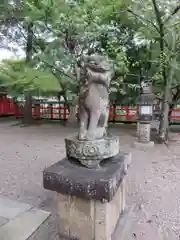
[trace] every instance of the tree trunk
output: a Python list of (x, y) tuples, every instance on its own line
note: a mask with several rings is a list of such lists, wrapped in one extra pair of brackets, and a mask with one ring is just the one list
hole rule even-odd
[(32, 119), (33, 121), (32, 116), (32, 96), (31, 92), (27, 92), (26, 94), (25, 92), (25, 98), (24, 113), (24, 122), (25, 124), (29, 124), (32, 123)]
[[(160, 123), (159, 130), (160, 135), (160, 139), (164, 142), (165, 142), (169, 139), (168, 138), (169, 119), (168, 118), (169, 114), (169, 110), (170, 94), (172, 82), (174, 75), (174, 71), (173, 66), (175, 65), (176, 57), (176, 35), (173, 35), (171, 50), (172, 55), (171, 56), (171, 65), (168, 58), (168, 62), (169, 66), (167, 68), (167, 63), (165, 57), (165, 39), (164, 41), (165, 33), (165, 23), (167, 23), (167, 21), (163, 21), (160, 9), (159, 8), (157, 2), (157, 0), (152, 0), (152, 3), (154, 7), (154, 11), (156, 16), (156, 20), (158, 25), (159, 39), (161, 59), (162, 69), (162, 75), (164, 83), (164, 96), (162, 108)], [(176, 11), (179, 11), (180, 8), (178, 7), (173, 14), (171, 14), (169, 19), (168, 20), (170, 19), (172, 15), (176, 14)]]
[(171, 86), (174, 74), (174, 70), (173, 67), (171, 67), (175, 64), (176, 59), (175, 55), (174, 55), (171, 60), (172, 60), (172, 66), (171, 65), (170, 67), (165, 87), (164, 95), (164, 99), (162, 109), (162, 115), (159, 128), (160, 138), (163, 142), (167, 142), (168, 141), (168, 137), (169, 121), (169, 108), (170, 96)]
[(74, 98), (70, 106), (70, 111), (68, 121), (70, 123), (76, 123), (77, 121), (76, 115), (77, 113), (78, 100), (78, 96)]
[(156, 16), (156, 20), (158, 25), (159, 36), (160, 54), (160, 63), (162, 66), (162, 67), (161, 71), (164, 84), (164, 97), (162, 107), (161, 115), (160, 120), (159, 131), (159, 135), (162, 142), (166, 142), (168, 137), (168, 129), (169, 121), (168, 123), (169, 104), (169, 89), (168, 78), (166, 73), (165, 60), (165, 51), (164, 34), (165, 36), (164, 29), (164, 25), (159, 8), (157, 3), (156, 0), (152, 0), (152, 3), (154, 7), (154, 11)]
[[(29, 124), (32, 123), (33, 119), (32, 114), (32, 94), (29, 90), (28, 92), (25, 92), (25, 97), (24, 114), (24, 122), (25, 124)], [(29, 23), (27, 31), (27, 37), (26, 54), (26, 62), (29, 63), (32, 59), (33, 42), (33, 23)]]
[(159, 129), (159, 136), (162, 142), (167, 142), (168, 138), (168, 134), (169, 122), (168, 118), (169, 112), (169, 92), (170, 90), (168, 85), (166, 85), (165, 88), (164, 97), (162, 106), (162, 110), (160, 122)]
[(65, 89), (63, 92), (62, 90), (62, 95), (64, 99), (65, 103), (65, 104), (67, 107), (68, 111), (70, 111), (70, 107), (67, 97)]

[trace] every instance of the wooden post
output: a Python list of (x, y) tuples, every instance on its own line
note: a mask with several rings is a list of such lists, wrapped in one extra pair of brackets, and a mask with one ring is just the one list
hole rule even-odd
[(53, 104), (51, 102), (50, 107), (50, 120), (54, 119), (53, 118)]

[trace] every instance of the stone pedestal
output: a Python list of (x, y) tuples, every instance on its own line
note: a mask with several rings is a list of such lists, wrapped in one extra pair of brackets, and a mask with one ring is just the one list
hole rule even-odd
[(96, 139), (92, 141), (83, 140), (79, 140), (76, 135), (65, 138), (66, 150), (66, 154), (68, 158), (73, 158), (77, 160), (83, 165), (89, 168), (95, 168), (99, 167), (99, 164), (102, 160), (110, 158), (116, 156), (119, 152), (119, 137), (115, 136), (113, 136), (109, 134), (105, 137), (100, 139)]
[(59, 235), (67, 238), (67, 239), (90, 240), (119, 240), (120, 234), (122, 227), (122, 221), (124, 221), (123, 215), (125, 214), (126, 202), (126, 196), (125, 177), (129, 165), (131, 161), (131, 154), (123, 154), (119, 153), (118, 155), (100, 163), (100, 168), (96, 169), (92, 169), (86, 168), (70, 159), (66, 158), (46, 169), (44, 171), (43, 175), (45, 188), (56, 192), (56, 213), (59, 229)]
[(136, 141), (133, 143), (133, 147), (138, 149), (143, 150), (150, 148), (153, 148), (154, 146), (154, 142), (152, 141), (146, 142), (142, 142)]
[(152, 141), (150, 141), (151, 127), (151, 123), (145, 122), (144, 123), (138, 122), (137, 125), (137, 139), (133, 144), (134, 147), (142, 149), (147, 148), (152, 148), (154, 146), (154, 142)]
[(150, 140), (151, 124), (149, 123), (139, 123), (139, 128), (138, 132), (139, 134), (138, 138), (139, 142), (148, 143)]
[(136, 130), (137, 130), (136, 133), (136, 137), (139, 138), (139, 129), (140, 125), (139, 127), (140, 123), (138, 122), (137, 121)]

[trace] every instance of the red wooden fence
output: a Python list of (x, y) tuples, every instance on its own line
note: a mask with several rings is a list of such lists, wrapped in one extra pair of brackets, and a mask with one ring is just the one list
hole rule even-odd
[(0, 113), (1, 117), (3, 115), (14, 115), (15, 104), (14, 103), (11, 99), (6, 97), (7, 96), (2, 96), (4, 97), (0, 97)]
[[(52, 120), (52, 119), (67, 120), (69, 116), (69, 112), (67, 106), (63, 103), (43, 103), (39, 104), (34, 104), (32, 108), (32, 114), (35, 119), (39, 119), (44, 118)], [(109, 121), (129, 121), (136, 120), (138, 108), (138, 106), (136, 106), (132, 108), (128, 106), (122, 106), (113, 104), (109, 104)], [(23, 117), (23, 108), (24, 108), (23, 104), (18, 104), (14, 103), (12, 99), (6, 97), (2, 97), (0, 100), (0, 115), (13, 115), (17, 117)], [(177, 108), (172, 110), (172, 114), (168, 118), (175, 119), (180, 119), (180, 109)]]

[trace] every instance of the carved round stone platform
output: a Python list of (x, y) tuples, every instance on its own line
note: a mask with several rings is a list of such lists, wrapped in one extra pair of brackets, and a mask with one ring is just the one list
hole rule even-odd
[(97, 168), (102, 160), (110, 158), (116, 156), (119, 152), (119, 137), (110, 135), (108, 135), (102, 139), (98, 139), (91, 141), (84, 140), (80, 140), (76, 137), (78, 136), (73, 136), (65, 138), (66, 150), (67, 157), (76, 159), (80, 161), (80, 163), (84, 165), (89, 168)]

